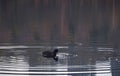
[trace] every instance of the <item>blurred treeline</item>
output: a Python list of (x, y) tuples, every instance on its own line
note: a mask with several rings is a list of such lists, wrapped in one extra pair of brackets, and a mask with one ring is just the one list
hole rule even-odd
[(118, 47), (120, 44), (120, 13), (120, 0), (0, 0), (0, 43), (49, 43), (61, 43), (59, 42), (66, 43), (73, 42), (88, 43), (95, 42), (97, 43), (112, 44)]

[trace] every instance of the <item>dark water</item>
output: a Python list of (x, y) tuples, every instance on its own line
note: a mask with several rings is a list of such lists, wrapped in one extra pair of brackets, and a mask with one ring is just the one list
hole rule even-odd
[[(0, 76), (118, 76), (120, 75), (119, 72), (119, 56), (118, 58), (117, 54), (112, 54), (114, 53), (114, 49), (110, 47), (85, 47), (75, 46), (71, 48), (72, 47), (66, 46), (24, 46), (18, 45), (16, 46), (0, 46)], [(42, 52), (47, 51), (52, 51), (57, 48), (58, 49), (57, 58), (58, 56), (58, 61), (53, 60), (55, 59), (50, 58), (46, 58), (42, 56)]]
[[(120, 0), (0, 0), (0, 72), (0, 76), (120, 76), (119, 70), (120, 64), (120, 56), (119, 52), (120, 46), (120, 21), (119, 23), (120, 17)], [(41, 55), (45, 51), (52, 51), (57, 48), (59, 50), (57, 55), (58, 57), (58, 61), (56, 61), (52, 58), (46, 58)], [(50, 45), (53, 43), (68, 43), (73, 44), (65, 46), (63, 45)], [(25, 45), (5, 45), (4, 47), (2, 44), (10, 43), (25, 44)], [(47, 46), (42, 45), (32, 45), (34, 42), (35, 44), (44, 43), (48, 43)], [(72, 45), (77, 42), (77, 47)], [(26, 44), (30, 44), (33, 46), (25, 46)], [(87, 44), (96, 42), (89, 46)], [(81, 46), (82, 44), (87, 46)], [(104, 45), (98, 45), (103, 43)], [(106, 44), (111, 44), (107, 46)]]

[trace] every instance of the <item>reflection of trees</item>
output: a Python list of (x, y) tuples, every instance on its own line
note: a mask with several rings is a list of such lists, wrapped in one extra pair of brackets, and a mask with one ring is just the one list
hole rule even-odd
[[(58, 1), (50, 0), (52, 1), (46, 0), (25, 0), (27, 1), (21, 0), (15, 0), (9, 1), (5, 0), (1, 0), (1, 4), (0, 9), (1, 10), (0, 15), (1, 15), (0, 20), (1, 25), (0, 26), (3, 27), (4, 25), (4, 30), (0, 32), (3, 32), (10, 35), (6, 35), (5, 38), (0, 38), (1, 43), (2, 42), (5, 42), (5, 39), (8, 42), (38, 42), (36, 41), (43, 42), (50, 42), (51, 40), (54, 41), (58, 42), (62, 41), (69, 42), (70, 37), (71, 38), (74, 38), (74, 41), (84, 42), (88, 42), (95, 41), (109, 43), (114, 43), (117, 45), (116, 46), (120, 44), (117, 41), (119, 38), (114, 39), (112, 36), (117, 36), (119, 33), (119, 8), (119, 4), (118, 6), (119, 1), (115, 1), (114, 3), (115, 3), (113, 8), (113, 0), (100, 1), (98, 0), (87, 1), (81, 0), (73, 0), (75, 1), (69, 0), (56, 0)], [(60, 40), (61, 34), (62, 33), (63, 38), (64, 39)], [(7, 40), (8, 37), (11, 40)], [(62, 22), (63, 24), (60, 23)], [(24, 32), (24, 36), (23, 34)]]

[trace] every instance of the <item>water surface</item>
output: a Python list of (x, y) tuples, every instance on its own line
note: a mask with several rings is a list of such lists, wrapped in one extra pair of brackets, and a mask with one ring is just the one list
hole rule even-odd
[[(104, 76), (117, 76), (112, 74), (112, 73), (116, 72), (116, 74), (119, 73), (119, 68), (116, 68), (117, 65), (115, 67), (114, 64), (117, 64), (119, 65), (119, 57), (112, 57), (115, 55), (112, 55), (114, 51), (114, 49), (110, 47), (81, 47), (75, 46), (71, 48), (72, 47), (66, 46), (24, 46), (19, 45), (15, 46), (0, 46), (0, 75), (3, 76)], [(59, 50), (57, 54), (58, 58), (58, 61), (53, 60), (55, 59), (50, 58), (46, 58), (42, 56), (42, 52), (47, 51), (52, 51), (57, 48)]]

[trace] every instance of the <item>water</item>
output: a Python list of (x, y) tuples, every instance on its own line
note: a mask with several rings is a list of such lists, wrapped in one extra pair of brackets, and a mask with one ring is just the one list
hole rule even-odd
[[(14, 46), (0, 46), (0, 76), (117, 76), (119, 75), (119, 57), (112, 55), (114, 51), (114, 49), (110, 47), (83, 47), (74, 46), (73, 48), (74, 52), (71, 52), (70, 47), (68, 46), (25, 46), (18, 45)], [(56, 61), (52, 58), (46, 58), (42, 56), (42, 52), (47, 51), (52, 51), (57, 48), (58, 49), (57, 58), (58, 56), (58, 61)], [(118, 75), (117, 74), (118, 72)]]

